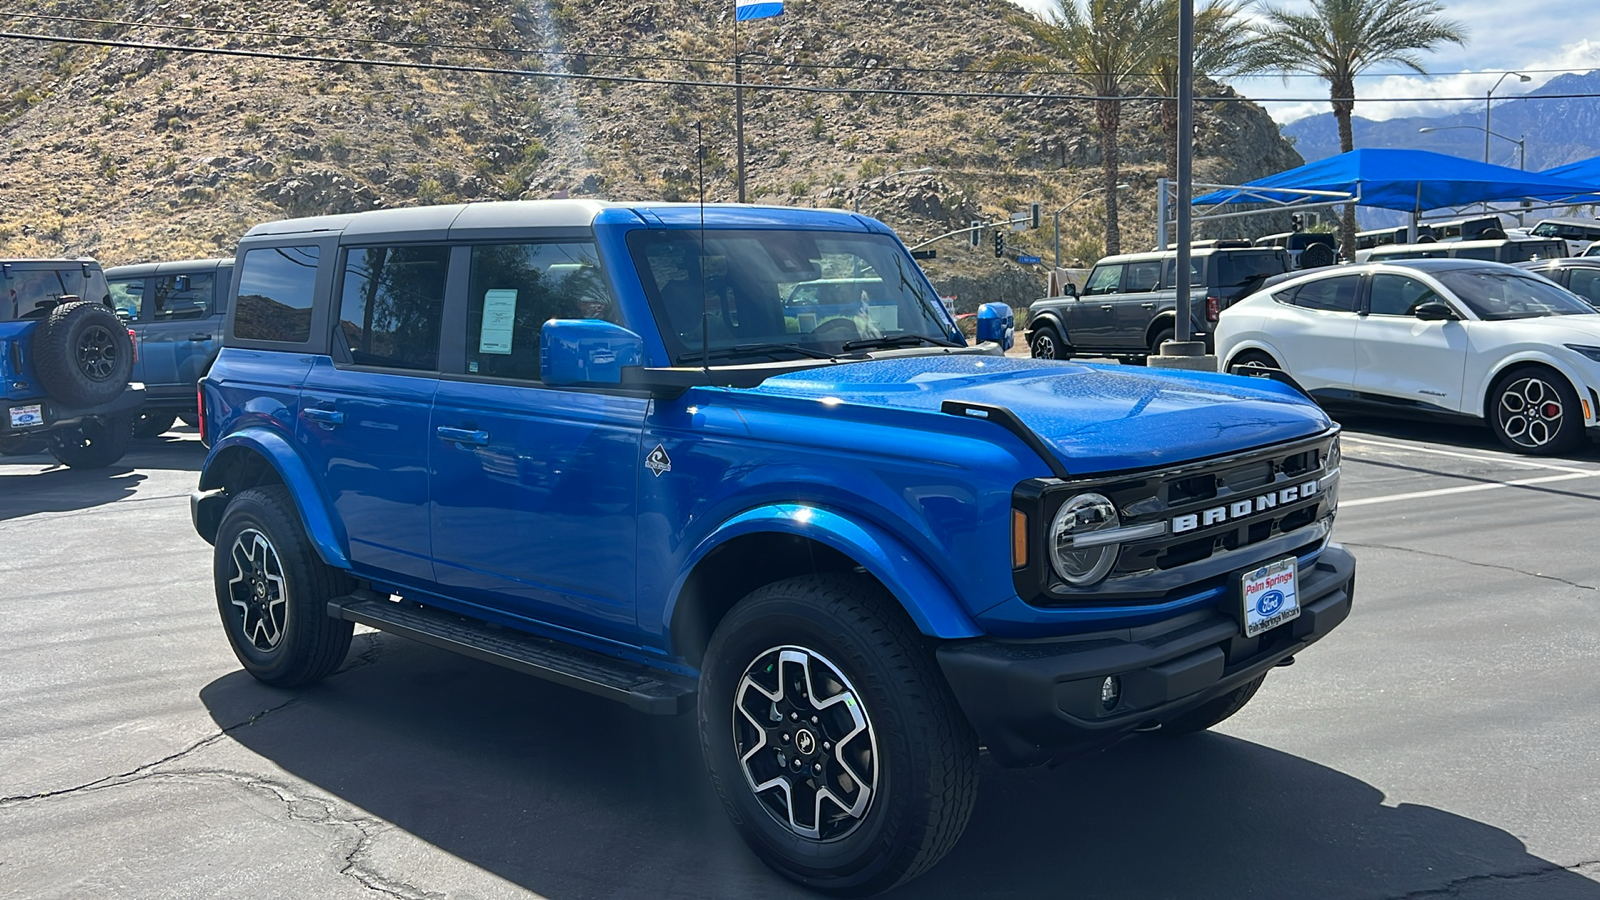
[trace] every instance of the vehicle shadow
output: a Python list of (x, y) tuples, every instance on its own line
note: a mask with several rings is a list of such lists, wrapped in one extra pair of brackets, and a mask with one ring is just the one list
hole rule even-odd
[(126, 461), (110, 467), (95, 469), (74, 469), (59, 465), (48, 453), (0, 458), (0, 466), (24, 467), (23, 473), (0, 475), (0, 521), (45, 512), (67, 512), (104, 505), (132, 496), (138, 485), (148, 477), (135, 471)]
[[(240, 671), (215, 680), (199, 694), (214, 720), (240, 745), (303, 780), (493, 874), (554, 900), (600, 897), (816, 897), (766, 871), (744, 847), (728, 823), (704, 773), (692, 715), (669, 719), (640, 716), (621, 706), (387, 635), (361, 635), (344, 670), (272, 714), (258, 715), (293, 696), (261, 685)], [(979, 804), (963, 839), (941, 865), (891, 896), (924, 898), (1149, 897), (1217, 898), (1262, 897), (1376, 898), (1449, 890), (1462, 880), (1515, 873), (1539, 884), (1537, 897), (1600, 900), (1600, 885), (1529, 854), (1518, 839), (1499, 828), (1426, 806), (1384, 806), (1381, 790), (1336, 770), (1250, 742), (1213, 734), (1172, 741), (1146, 739), (1055, 769), (1004, 771), (984, 760)]]

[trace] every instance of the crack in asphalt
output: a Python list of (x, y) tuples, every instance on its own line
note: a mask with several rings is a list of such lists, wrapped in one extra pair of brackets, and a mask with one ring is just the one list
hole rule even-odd
[(1460, 563), (1471, 566), (1499, 570), (1538, 579), (1551, 581), (1571, 587), (1592, 591), (1600, 590), (1600, 587), (1573, 581), (1556, 576), (1521, 569), (1511, 566), (1467, 559), (1447, 554), (1396, 545), (1372, 543), (1341, 542), (1344, 546), (1358, 548), (1372, 549), (1411, 553)]
[(1576, 873), (1585, 868), (1600, 866), (1600, 858), (1565, 865), (1550, 863), (1546, 865), (1519, 871), (1488, 873), (1466, 876), (1450, 880), (1440, 887), (1418, 890), (1396, 895), (1391, 895), (1385, 900), (1417, 900), (1430, 897), (1459, 897), (1462, 889), (1470, 885), (1482, 883), (1513, 882), (1533, 879), (1560, 872), (1571, 872)]

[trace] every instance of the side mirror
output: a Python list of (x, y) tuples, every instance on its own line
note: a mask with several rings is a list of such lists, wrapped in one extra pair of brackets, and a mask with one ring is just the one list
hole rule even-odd
[(1079, 295), (1078, 289), (1075, 283), (1069, 281), (1064, 284), (1064, 296), (1068, 296), (1076, 299)]
[(979, 343), (992, 342), (1001, 344), (1002, 348), (1008, 350), (1013, 346), (1013, 337), (1014, 315), (1010, 306), (1003, 303), (988, 303), (981, 306), (977, 315), (976, 339)]
[(644, 365), (644, 343), (640, 336), (617, 324), (595, 319), (551, 319), (543, 325), (540, 340), (540, 368), (542, 382), (552, 386), (617, 385), (623, 381), (623, 368)]
[(1453, 320), (1458, 318), (1448, 305), (1442, 302), (1435, 300), (1425, 302), (1417, 306), (1413, 312), (1414, 316), (1420, 320), (1427, 321), (1444, 321)]

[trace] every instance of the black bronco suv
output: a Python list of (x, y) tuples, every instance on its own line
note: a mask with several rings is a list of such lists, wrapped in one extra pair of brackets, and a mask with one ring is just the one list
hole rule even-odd
[(102, 467), (121, 459), (131, 439), (132, 422), (143, 404), (143, 386), (128, 383), (135, 357), (130, 332), (112, 309), (105, 277), (97, 261), (86, 259), (0, 261), (5, 293), (0, 298), (0, 404), (6, 412), (0, 420), (0, 455), (38, 451), (41, 442), (59, 462), (76, 467)]
[[(1176, 250), (1109, 256), (1094, 265), (1082, 294), (1043, 298), (1031, 303), (1027, 325), (1028, 342), (1034, 358), (1064, 359), (1074, 355), (1107, 356), (1140, 363), (1174, 335), (1176, 318)], [(1208, 246), (1193, 246), (1191, 259), (1192, 323), (1194, 338), (1210, 344), (1209, 332), (1221, 310), (1258, 289), (1263, 279), (1292, 269), (1289, 251), (1274, 247), (1251, 247), (1248, 241), (1217, 241)]]

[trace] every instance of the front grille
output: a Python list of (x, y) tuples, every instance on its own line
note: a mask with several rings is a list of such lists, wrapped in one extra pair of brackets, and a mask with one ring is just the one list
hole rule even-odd
[[(1018, 486), (1013, 505), (1027, 513), (1036, 538), (1026, 565), (1013, 571), (1019, 596), (1039, 606), (1155, 601), (1177, 592), (1188, 592), (1220, 571), (1232, 571), (1257, 562), (1249, 551), (1258, 545), (1271, 544), (1253, 555), (1274, 555), (1318, 545), (1327, 533), (1326, 519), (1331, 511), (1321, 484), (1337, 430), (1331, 430), (1314, 438), (1160, 471), (1082, 480), (1033, 479)], [(1116, 504), (1123, 528), (1159, 522), (1169, 522), (1169, 531), (1155, 538), (1124, 543), (1109, 576), (1098, 585), (1079, 589), (1062, 583), (1050, 566), (1047, 543), (1049, 527), (1061, 502), (1086, 490), (1102, 494)]]

